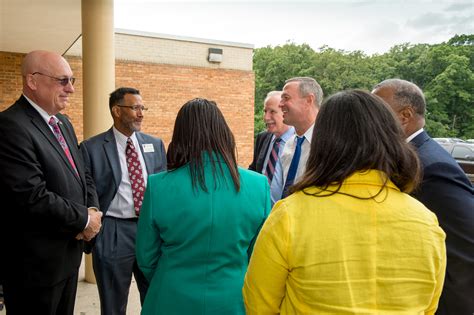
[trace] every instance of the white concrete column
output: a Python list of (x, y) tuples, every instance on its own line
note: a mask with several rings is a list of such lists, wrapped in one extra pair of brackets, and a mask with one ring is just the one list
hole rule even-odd
[[(83, 128), (84, 140), (108, 129), (112, 124), (112, 120), (109, 109), (108, 103), (109, 95), (115, 88), (115, 63), (114, 40), (114, 0), (81, 0), (82, 8), (82, 55), (83, 77)], [(91, 255), (86, 255), (85, 260), (85, 280), (91, 283), (96, 283), (92, 267)]]
[(84, 139), (88, 138), (104, 131), (112, 125), (112, 120), (108, 105), (109, 94), (115, 90), (115, 63), (114, 40), (114, 0), (82, 0), (82, 51), (83, 73), (83, 99)]

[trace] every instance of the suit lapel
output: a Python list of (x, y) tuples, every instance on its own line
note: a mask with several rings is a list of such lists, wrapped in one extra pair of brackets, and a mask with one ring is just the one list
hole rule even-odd
[(114, 176), (114, 180), (117, 188), (120, 186), (121, 178), (122, 174), (121, 173), (120, 161), (119, 160), (116, 142), (113, 132), (113, 128), (109, 129), (105, 135), (104, 142), (103, 146), (111, 169)]
[(62, 160), (65, 164), (67, 168), (69, 168), (73, 175), (80, 184), (82, 184), (81, 180), (76, 176), (75, 172), (66, 155), (64, 151), (56, 138), (50, 128), (38, 112), (26, 101), (26, 113), (31, 117), (31, 121), (34, 126), (39, 130), (51, 145), (56, 153), (60, 155)]
[(154, 162), (151, 154), (145, 154), (145, 152), (143, 150), (143, 146), (144, 140), (142, 136), (139, 132), (136, 132), (136, 136), (139, 143), (140, 148), (145, 164), (147, 172), (147, 174), (153, 174), (154, 166)]
[(258, 164), (257, 172), (258, 171), (263, 174), (263, 170), (265, 159), (271, 143), (271, 141), (273, 134), (269, 133), (266, 133), (264, 136), (260, 150), (257, 164)]
[(71, 156), (73, 157), (79, 178), (76, 177), (76, 172), (67, 158), (66, 153), (62, 149), (62, 154), (66, 159), (68, 167), (82, 185), (85, 186), (84, 169), (80, 158), (78, 154), (78, 149), (75, 144), (76, 142), (73, 138), (69, 130), (64, 123), (60, 119), (59, 127), (64, 138), (68, 146)]

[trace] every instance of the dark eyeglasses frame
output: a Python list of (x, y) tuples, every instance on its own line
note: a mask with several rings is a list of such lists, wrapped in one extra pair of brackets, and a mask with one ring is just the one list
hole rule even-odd
[(35, 72), (31, 74), (34, 75), (38, 74), (41, 75), (46, 76), (59, 82), (62, 86), (67, 86), (70, 82), (72, 86), (74, 84), (77, 78), (73, 77), (59, 78), (45, 74), (44, 74), (40, 72)]
[(134, 111), (142, 110), (140, 111), (144, 112), (142, 111), (147, 111), (148, 109), (148, 108), (142, 105), (118, 105), (118, 104), (115, 106), (129, 108), (133, 110)]

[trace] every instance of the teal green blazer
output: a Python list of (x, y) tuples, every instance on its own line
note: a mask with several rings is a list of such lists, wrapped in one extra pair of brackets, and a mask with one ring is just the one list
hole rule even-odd
[(241, 190), (236, 192), (226, 163), (220, 162), (224, 171), (224, 176), (219, 176), (214, 180), (210, 163), (207, 158), (204, 165), (205, 173), (205, 181), (208, 189), (207, 193), (200, 188), (194, 189), (191, 182), (189, 167), (185, 166), (175, 170), (152, 175), (148, 178), (147, 188), (138, 223), (136, 250), (138, 265), (150, 283), (141, 314), (219, 314), (245, 314), (242, 293), (243, 281), (254, 242), (260, 229), (271, 209), (269, 186), (266, 177), (257, 173), (239, 168)]

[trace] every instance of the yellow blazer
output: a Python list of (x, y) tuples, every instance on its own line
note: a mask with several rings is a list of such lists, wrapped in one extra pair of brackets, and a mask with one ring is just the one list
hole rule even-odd
[[(307, 188), (306, 193), (298, 192), (275, 204), (258, 237), (246, 276), (243, 291), (247, 314), (434, 314), (442, 289), (446, 265), (445, 234), (438, 224), (436, 216), (419, 202), (407, 194), (402, 193), (390, 180), (382, 190), (385, 175), (380, 171), (370, 170), (366, 172), (356, 173), (345, 180), (339, 193), (326, 197), (307, 195), (320, 190), (315, 187)], [(359, 199), (376, 195), (380, 191), (379, 195), (373, 199)]]

